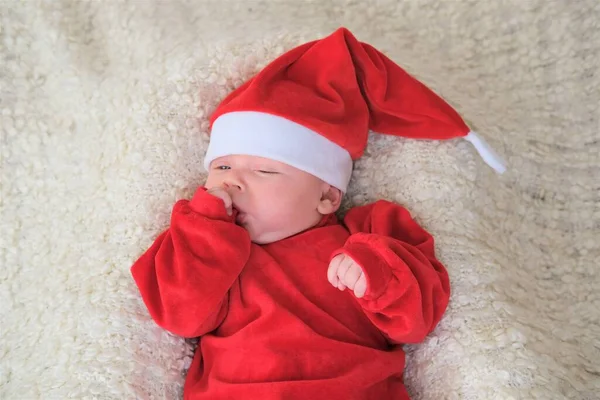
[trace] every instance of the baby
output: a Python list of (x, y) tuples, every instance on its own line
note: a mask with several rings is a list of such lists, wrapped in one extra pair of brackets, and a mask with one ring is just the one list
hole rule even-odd
[[(409, 399), (402, 378), (405, 360), (402, 344), (420, 342), (434, 329), (447, 307), (450, 289), (447, 271), (435, 257), (433, 237), (417, 224), (405, 209), (384, 200), (349, 210), (342, 224), (335, 216), (351, 176), (352, 161), (360, 157), (366, 145), (368, 130), (408, 137), (440, 139), (465, 136), (481, 151), (487, 147), (445, 102), (372, 47), (358, 41), (343, 27), (325, 39), (304, 44), (279, 57), (223, 101), (211, 118), (211, 139), (205, 161), (209, 173), (205, 186), (198, 189), (191, 200), (181, 200), (174, 205), (170, 226), (132, 267), (132, 274), (153, 320), (162, 327), (182, 337), (201, 337), (184, 386), (184, 399)], [(487, 161), (494, 166), (496, 159), (487, 151)]]

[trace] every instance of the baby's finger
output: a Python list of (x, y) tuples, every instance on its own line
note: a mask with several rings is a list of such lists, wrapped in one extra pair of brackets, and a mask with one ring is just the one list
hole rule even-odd
[(340, 264), (340, 266), (338, 269), (338, 278), (343, 282), (348, 286), (344, 279), (345, 276), (350, 269), (351, 269), (354, 262), (349, 256), (345, 255), (344, 256), (344, 257)]
[(227, 198), (227, 200), (224, 200), (225, 206), (228, 216), (231, 216), (233, 213), (233, 204), (231, 198)]
[(354, 293), (357, 298), (361, 298), (365, 295), (367, 287), (367, 285), (366, 276), (362, 272), (361, 270), (361, 275), (359, 279), (357, 281), (354, 287)]
[(348, 288), (353, 289), (358, 281), (362, 274), (362, 269), (356, 263), (352, 262), (346, 273), (341, 280)]
[(233, 207), (231, 195), (228, 191), (228, 186), (220, 186), (222, 187), (217, 187), (209, 189), (208, 192), (214, 196), (220, 198), (223, 202), (228, 215), (231, 216), (233, 211), (232, 208)]
[(343, 258), (342, 258), (339, 266), (337, 269), (337, 277), (341, 283), (342, 283), (346, 286), (344, 281), (343, 279), (346, 273), (351, 266), (351, 259), (343, 254)]
[(232, 200), (228, 193), (226, 191), (222, 197), (223, 202), (228, 215), (231, 216), (232, 214)]
[(338, 270), (342, 255), (338, 255), (331, 260), (327, 271), (327, 276), (328, 280), (334, 287), (338, 287), (339, 280), (337, 274), (337, 270)]
[(350, 288), (348, 282), (344, 280), (344, 278), (348, 271), (352, 268), (354, 261), (348, 256), (344, 255), (343, 259), (341, 260), (340, 265), (337, 272), (337, 276), (339, 280), (338, 287), (342, 291), (346, 289), (347, 287)]

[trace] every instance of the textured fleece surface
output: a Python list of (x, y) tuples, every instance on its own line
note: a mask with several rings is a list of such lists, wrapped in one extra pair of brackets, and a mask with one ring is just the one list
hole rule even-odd
[(467, 142), (419, 142), (372, 135), (367, 155), (357, 163), (345, 207), (383, 198), (402, 203), (436, 237), (439, 256), (448, 268), (454, 286), (449, 311), (436, 331), (424, 344), (409, 347), (406, 382), (415, 399), (599, 399), (600, 387), (600, 280), (598, 274), (600, 218), (600, 3), (596, 1), (416, 1), (221, 1), (155, 2), (11, 1), (0, 2), (0, 91), (1, 151), (0, 212), (0, 399), (179, 399), (184, 369), (189, 363), (192, 345), (157, 328), (150, 320), (128, 271), (131, 264), (167, 224), (171, 207), (178, 198), (188, 198), (205, 177), (200, 163), (207, 145), (207, 117), (226, 94), (286, 49), (346, 26), (362, 40), (373, 44), (448, 100), (509, 162), (509, 171), (500, 177), (484, 165)]

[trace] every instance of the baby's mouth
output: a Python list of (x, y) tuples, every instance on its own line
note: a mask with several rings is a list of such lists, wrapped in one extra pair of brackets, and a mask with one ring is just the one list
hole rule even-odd
[(243, 224), (246, 218), (246, 214), (245, 213), (234, 206), (232, 208), (232, 214), (233, 218), (237, 224)]
[(237, 211), (237, 212), (238, 213), (234, 214), (236, 223), (241, 224), (245, 223), (246, 219), (246, 214), (242, 212)]

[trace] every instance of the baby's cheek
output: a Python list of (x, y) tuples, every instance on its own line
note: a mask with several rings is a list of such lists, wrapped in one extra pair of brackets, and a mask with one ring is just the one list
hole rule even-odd
[(284, 231), (292, 228), (295, 223), (294, 218), (294, 209), (287, 203), (279, 201), (275, 198), (273, 198), (261, 205), (261, 211), (259, 219), (257, 228), (265, 231), (274, 232)]
[(261, 213), (266, 219), (272, 223), (276, 223), (282, 219), (287, 219), (288, 215), (285, 215), (290, 213), (290, 209), (288, 205), (281, 202), (274, 198), (272, 198), (264, 202), (261, 208)]

